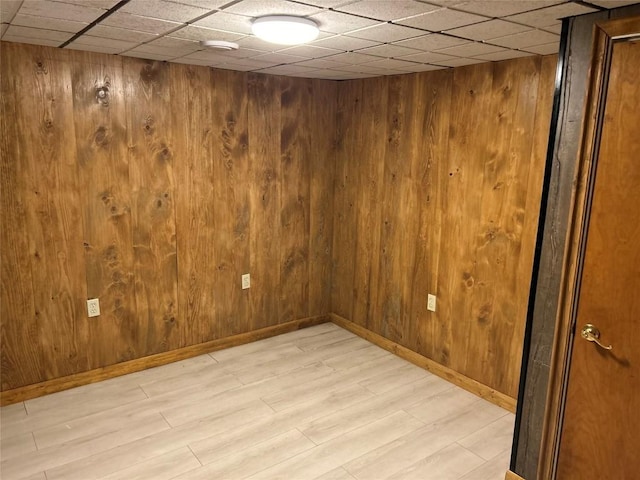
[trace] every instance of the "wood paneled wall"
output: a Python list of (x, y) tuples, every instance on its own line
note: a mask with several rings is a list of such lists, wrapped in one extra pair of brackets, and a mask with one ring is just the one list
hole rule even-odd
[[(515, 397), (548, 131), (555, 57), (536, 57), (419, 74), (339, 82), (286, 78), (23, 45), (2, 43), (1, 255), (2, 389), (6, 390), (302, 318), (334, 312), (507, 395)], [(96, 319), (86, 318), (86, 298), (100, 297), (102, 315)], [(426, 310), (427, 293), (438, 294), (437, 313)], [(252, 273), (251, 290), (240, 290), (241, 273)]]
[[(521, 59), (418, 74), (343, 82), (338, 85), (338, 140), (334, 212), (332, 312), (514, 398), (517, 393), (519, 371), (552, 102), (556, 57), (527, 57)], [(437, 312), (427, 311), (427, 293), (437, 294)]]
[[(333, 162), (336, 82), (285, 78), (26, 45), (1, 43), (2, 159), (0, 163), (2, 240), (1, 344), (2, 390), (6, 390), (289, 321), (329, 313), (332, 230)], [(99, 297), (102, 316), (87, 319), (86, 299)], [(240, 289), (242, 273), (251, 273), (251, 289)]]

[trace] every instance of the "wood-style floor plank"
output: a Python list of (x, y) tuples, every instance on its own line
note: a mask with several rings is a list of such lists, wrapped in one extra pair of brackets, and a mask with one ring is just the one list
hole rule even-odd
[(409, 479), (501, 480), (508, 466), (513, 424), (513, 415), (332, 324), (325, 324), (275, 337), (13, 405), (1, 409), (0, 477), (4, 480), (179, 480), (218, 479), (375, 480), (388, 478)]

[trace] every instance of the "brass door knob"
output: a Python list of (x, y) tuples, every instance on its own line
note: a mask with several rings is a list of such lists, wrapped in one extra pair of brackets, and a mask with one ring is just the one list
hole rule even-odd
[(594, 325), (590, 324), (586, 324), (581, 330), (581, 334), (582, 338), (590, 342), (594, 342), (595, 343), (602, 348), (606, 350), (612, 350), (612, 345), (606, 346), (599, 341), (600, 336), (600, 332)]

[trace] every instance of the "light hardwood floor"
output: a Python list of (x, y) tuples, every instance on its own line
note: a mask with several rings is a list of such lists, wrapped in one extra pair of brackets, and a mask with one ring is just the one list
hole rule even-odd
[(4, 480), (108, 479), (113, 480), (285, 479), (289, 480), (420, 479), (502, 480), (508, 465), (514, 415), (449, 383), (332, 324), (325, 324), (272, 338), (1, 408), (0, 477)]

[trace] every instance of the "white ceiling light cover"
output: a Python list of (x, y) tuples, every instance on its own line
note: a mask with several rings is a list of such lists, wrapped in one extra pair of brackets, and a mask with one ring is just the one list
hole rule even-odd
[(309, 19), (300, 17), (276, 15), (278, 16), (267, 16), (258, 18), (252, 22), (252, 32), (259, 38), (271, 43), (286, 45), (294, 45), (307, 43), (317, 38), (319, 31), (317, 24), (313, 21)]

